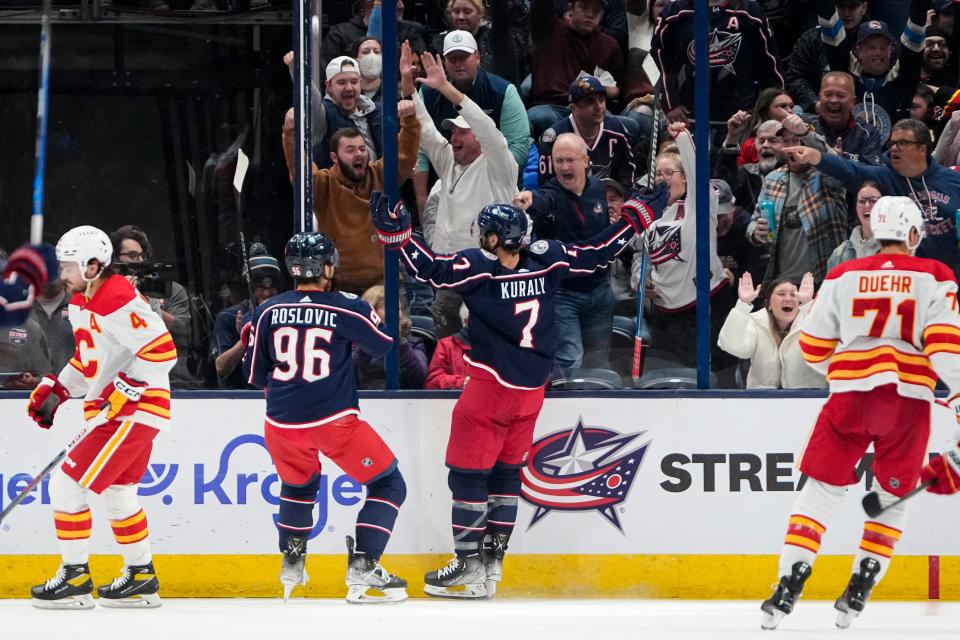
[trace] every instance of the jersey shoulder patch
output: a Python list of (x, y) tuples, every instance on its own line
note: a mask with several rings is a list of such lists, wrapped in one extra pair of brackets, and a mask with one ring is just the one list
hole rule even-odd
[(540, 142), (544, 144), (549, 144), (555, 141), (557, 134), (555, 130), (551, 127), (544, 131), (540, 138)]
[(357, 295), (349, 292), (340, 291), (339, 293), (345, 298), (349, 300), (355, 300), (359, 297)]
[(535, 254), (540, 255), (544, 254), (549, 248), (549, 243), (544, 240), (539, 240), (530, 245), (529, 249), (531, 253)]

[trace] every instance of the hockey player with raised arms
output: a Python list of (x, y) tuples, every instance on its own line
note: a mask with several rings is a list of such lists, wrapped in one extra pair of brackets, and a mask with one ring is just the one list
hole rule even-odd
[(623, 206), (623, 219), (584, 243), (569, 244), (545, 239), (521, 248), (528, 219), (520, 209), (503, 203), (484, 206), (477, 218), (480, 247), (444, 256), (435, 255), (422, 241), (412, 238), (410, 215), (401, 202), (391, 209), (387, 195), (374, 193), (370, 200), (373, 222), (386, 249), (399, 249), (407, 270), (419, 280), (437, 288), (451, 288), (462, 296), (470, 314), (469, 333), (471, 352), (464, 355), (470, 376), (454, 408), (446, 456), (448, 483), (452, 493), (452, 530), (456, 555), (446, 566), (426, 574), (424, 591), (431, 596), (470, 598), (492, 597), (502, 576), (502, 560), (515, 522), (520, 488), (520, 469), (525, 463), (554, 359), (554, 296), (563, 278), (590, 274), (612, 262), (637, 230), (642, 231), (661, 213), (669, 195), (662, 186), (655, 193), (637, 196)]
[(849, 584), (835, 603), (838, 628), (846, 628), (863, 610), (871, 592), (886, 571), (905, 524), (907, 502), (893, 503), (917, 486), (925, 460), (930, 431), (930, 410), (938, 375), (952, 391), (948, 403), (957, 410), (960, 399), (960, 318), (957, 300), (958, 285), (950, 268), (938, 261), (913, 256), (923, 238), (924, 220), (920, 210), (909, 197), (882, 197), (871, 210), (871, 228), (881, 247), (879, 254), (845, 262), (828, 273), (804, 323), (799, 343), (805, 360), (828, 378), (830, 392), (800, 458), (799, 470), (809, 477), (793, 505), (779, 564), (779, 583), (771, 597), (762, 604), (762, 628), (773, 629), (791, 612), (809, 576), (823, 536), (849, 486), (856, 484), (855, 466), (872, 443), (874, 450), (873, 469), (882, 506), (889, 507), (876, 517), (865, 521)]
[(125, 562), (120, 577), (98, 589), (99, 601), (102, 606), (150, 608), (160, 606), (159, 585), (153, 566), (146, 517), (137, 497), (138, 484), (147, 467), (156, 433), (169, 427), (170, 413), (169, 372), (178, 358), (174, 343), (163, 321), (127, 280), (111, 271), (112, 248), (110, 239), (101, 229), (82, 225), (63, 234), (55, 248), (61, 278), (72, 296), (68, 310), (77, 352), (57, 377), (46, 375), (31, 394), (27, 411), (41, 428), (51, 428), (58, 406), (71, 397), (84, 396), (83, 415), (89, 430), (50, 478), (49, 491), (62, 563), (55, 576), (31, 589), (34, 607), (92, 609), (92, 581), (87, 561), (92, 522), (88, 499), (89, 491), (100, 495)]
[(356, 519), (356, 539), (347, 535), (348, 563), (346, 577), (348, 603), (398, 602), (406, 599), (406, 581), (388, 573), (379, 562), (407, 493), (394, 453), (366, 421), (360, 418), (355, 372), (351, 351), (354, 343), (374, 356), (383, 356), (394, 342), (381, 326), (381, 320), (369, 304), (353, 295), (333, 288), (339, 257), (332, 239), (322, 233), (298, 233), (291, 237), (285, 248), (285, 264), (296, 285), (295, 290), (277, 295), (261, 304), (245, 329), (247, 345), (243, 366), (249, 383), (266, 391), (265, 441), (281, 481), (279, 514), (277, 524), (282, 562), (280, 578), (286, 599), (297, 584), (306, 584), (305, 555), (313, 524), (313, 510), (319, 490), (321, 469), (318, 454), (322, 453), (367, 488), (367, 497)]

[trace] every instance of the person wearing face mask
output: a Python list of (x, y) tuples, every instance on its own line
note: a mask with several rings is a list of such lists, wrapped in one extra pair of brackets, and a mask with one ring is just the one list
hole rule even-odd
[(876, 254), (880, 248), (878, 241), (873, 235), (870, 220), (871, 210), (882, 195), (876, 183), (868, 181), (863, 184), (856, 196), (856, 211), (859, 223), (851, 232), (850, 238), (837, 247), (828, 261), (828, 272), (841, 263), (850, 260)]
[(351, 55), (358, 62), (360, 74), (361, 88), (363, 95), (375, 103), (382, 102), (382, 46), (378, 38), (368, 36), (355, 43)]
[[(316, 85), (311, 85), (312, 99), (311, 132), (314, 140), (313, 161), (321, 169), (332, 167), (330, 140), (335, 131), (345, 128), (356, 128), (364, 138), (370, 160), (375, 160), (380, 157), (382, 142), (382, 107), (362, 93), (363, 81), (359, 61), (348, 56), (341, 56), (328, 63), (326, 70), (326, 94), (322, 96)], [(284, 60), (293, 75), (294, 52), (289, 52), (284, 56)]]
[(754, 288), (752, 276), (747, 271), (740, 280), (737, 303), (726, 318), (718, 338), (718, 346), (729, 354), (751, 362), (745, 385), (747, 389), (772, 389), (823, 388), (827, 386), (824, 376), (810, 368), (804, 360), (799, 343), (801, 329), (814, 295), (813, 276), (810, 272), (804, 275), (799, 288), (791, 280), (780, 278), (770, 283), (764, 308), (753, 312), (753, 303), (759, 296), (763, 287), (759, 285)]
[(855, 78), (855, 89), (858, 102), (854, 109), (854, 117), (878, 126), (884, 141), (889, 137), (892, 122), (908, 116), (915, 89), (920, 79), (926, 19), (931, 0), (910, 0), (910, 17), (898, 41), (892, 34), (885, 22), (876, 19), (863, 22), (858, 28), (851, 58), (841, 44), (849, 39), (832, 0), (818, 0), (818, 11), (820, 15), (821, 33), (830, 69), (837, 71), (847, 71)]

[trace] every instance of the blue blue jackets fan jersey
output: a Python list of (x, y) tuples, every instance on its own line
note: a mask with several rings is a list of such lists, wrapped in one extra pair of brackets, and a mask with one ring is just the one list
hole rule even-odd
[(350, 294), (340, 292), (292, 291), (272, 297), (257, 308), (252, 321), (252, 332), (244, 359), (244, 372), (250, 385), (266, 390), (266, 422), (278, 428), (306, 428), (319, 426), (350, 415), (359, 415), (355, 370), (351, 354), (353, 342), (375, 357), (383, 355), (391, 348), (393, 340), (385, 331), (378, 316), (368, 303)]
[(507, 269), (491, 254), (480, 249), (467, 249), (448, 256), (435, 256), (426, 245), (414, 238), (402, 248), (402, 255), (409, 271), (418, 279), (438, 288), (449, 288), (461, 295), (469, 311), (468, 333), (472, 349), (463, 358), (469, 365), (479, 367), (492, 375), (504, 386), (531, 390), (545, 384), (552, 368), (555, 352), (553, 297), (564, 278), (591, 274), (611, 263), (634, 235), (633, 229), (625, 222), (620, 222), (582, 243), (565, 244), (551, 240), (540, 240), (521, 250), (517, 270)]

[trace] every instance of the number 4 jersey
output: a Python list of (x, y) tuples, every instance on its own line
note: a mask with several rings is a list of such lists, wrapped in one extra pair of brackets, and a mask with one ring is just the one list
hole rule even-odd
[(257, 308), (251, 322), (252, 329), (243, 362), (244, 372), (251, 385), (266, 390), (266, 423), (279, 428), (307, 428), (319, 426), (350, 415), (359, 415), (355, 368), (352, 357), (353, 343), (374, 356), (382, 356), (389, 350), (393, 341), (383, 328), (379, 317), (369, 304), (353, 295), (341, 292), (290, 291), (271, 298)]
[(831, 392), (862, 391), (894, 383), (900, 396), (932, 401), (938, 374), (955, 394), (960, 387), (960, 318), (958, 314), (957, 283), (951, 270), (939, 261), (897, 254), (879, 254), (843, 263), (828, 274), (803, 326), (800, 343), (804, 358), (816, 369), (826, 375)]
[(177, 354), (172, 338), (163, 321), (150, 307), (146, 299), (122, 276), (112, 274), (90, 299), (78, 293), (73, 296), (68, 307), (68, 313), (75, 337), (76, 351), (57, 379), (75, 396), (84, 395), (84, 420), (94, 420), (100, 412), (93, 401), (119, 372), (148, 385), (131, 419), (135, 422), (162, 430), (170, 425), (170, 399), (169, 372), (176, 362)]

